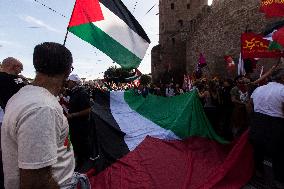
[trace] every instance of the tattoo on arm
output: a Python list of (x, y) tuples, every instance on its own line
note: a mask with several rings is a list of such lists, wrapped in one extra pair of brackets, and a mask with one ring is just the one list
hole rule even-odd
[(59, 187), (56, 181), (53, 179), (52, 174), (51, 168), (50, 166), (44, 168), (32, 170), (24, 169), (20, 169), (20, 189), (59, 189)]

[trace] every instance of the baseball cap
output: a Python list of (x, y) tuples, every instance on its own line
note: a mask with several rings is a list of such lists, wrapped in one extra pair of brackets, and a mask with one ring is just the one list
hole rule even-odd
[(82, 81), (80, 77), (76, 74), (71, 74), (68, 78), (67, 80), (73, 81), (79, 84), (83, 82)]

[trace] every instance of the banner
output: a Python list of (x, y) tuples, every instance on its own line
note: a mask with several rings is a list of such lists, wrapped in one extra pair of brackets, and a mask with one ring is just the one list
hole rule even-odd
[(242, 57), (243, 59), (250, 58), (275, 58), (280, 57), (282, 56), (282, 52), (279, 50), (269, 50), (269, 46), (270, 42), (269, 40), (264, 39), (262, 35), (255, 34), (255, 33), (250, 32), (248, 33), (243, 33), (241, 37), (241, 49)]
[(266, 17), (283, 17), (284, 15), (284, 0), (262, 0), (261, 3), (260, 12), (261, 12), (265, 13)]
[(200, 53), (198, 65), (198, 67), (202, 68), (206, 66), (207, 65), (205, 57), (202, 53)]
[(123, 68), (131, 69), (134, 68), (138, 68), (145, 55), (150, 43), (150, 40), (143, 28), (123, 3), (121, 0), (76, 0), (74, 8), (68, 27), (68, 31), (95, 47), (104, 53)]

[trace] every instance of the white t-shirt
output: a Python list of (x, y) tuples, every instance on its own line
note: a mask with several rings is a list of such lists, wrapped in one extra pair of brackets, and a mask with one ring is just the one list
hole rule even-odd
[(274, 117), (277, 117), (284, 118), (283, 110), (282, 108), (284, 101), (284, 85), (276, 82), (271, 82), (266, 85), (259, 87), (255, 90), (251, 96), (253, 100), (254, 106), (254, 111), (260, 113)]
[(175, 96), (174, 89), (170, 87), (169, 87), (167, 88), (166, 89), (166, 96), (169, 97)]
[(38, 169), (50, 166), (52, 167), (53, 178), (57, 181), (59, 185), (71, 177), (74, 171), (75, 163), (73, 150), (68, 144), (68, 124), (67, 120), (63, 114), (62, 108), (55, 97), (47, 90), (43, 88), (34, 86), (25, 86), (9, 100), (5, 109), (5, 113), (1, 133), (2, 156), (3, 162), (5, 189), (19, 189), (19, 168), (24, 169)]

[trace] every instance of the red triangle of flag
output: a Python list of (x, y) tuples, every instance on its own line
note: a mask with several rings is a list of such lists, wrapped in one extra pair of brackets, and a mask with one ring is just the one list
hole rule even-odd
[(99, 2), (99, 0), (76, 0), (76, 1), (72, 15), (69, 23), (68, 28), (79, 25), (84, 24), (91, 22), (94, 22), (99, 21), (104, 19), (103, 15)]

